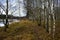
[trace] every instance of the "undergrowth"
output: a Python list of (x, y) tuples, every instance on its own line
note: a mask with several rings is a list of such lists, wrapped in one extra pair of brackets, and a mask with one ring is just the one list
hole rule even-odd
[(38, 26), (37, 22), (35, 20), (34, 22), (29, 20), (22, 20), (19, 22), (17, 22), (10, 24), (7, 30), (7, 32), (2, 32), (4, 31), (0, 32), (0, 39), (3, 40), (52, 40), (50, 36), (45, 30), (43, 27)]

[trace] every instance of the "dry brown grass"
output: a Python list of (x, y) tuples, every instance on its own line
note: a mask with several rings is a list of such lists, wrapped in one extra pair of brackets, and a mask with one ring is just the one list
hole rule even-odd
[[(5, 40), (52, 40), (50, 36), (45, 30), (43, 27), (39, 27), (36, 21), (35, 22), (28, 20), (22, 20), (19, 22), (17, 22), (10, 24), (8, 30), (7, 28), (7, 32), (2, 32), (0, 33), (0, 37), (1, 37), (3, 38), (0, 40), (4, 39)], [(5, 35), (6, 36), (4, 36), (4, 35)], [(2, 35), (3, 35), (3, 36), (2, 36)]]
[(56, 31), (55, 36), (55, 40), (60, 40), (60, 20), (59, 20), (57, 21), (56, 22)]

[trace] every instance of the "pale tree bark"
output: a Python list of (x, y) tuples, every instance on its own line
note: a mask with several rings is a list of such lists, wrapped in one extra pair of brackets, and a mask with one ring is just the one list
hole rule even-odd
[[(40, 13), (41, 17), (42, 22), (41, 20), (41, 24), (42, 26), (44, 21), (45, 22), (44, 18), (45, 19), (44, 15), (45, 17), (44, 12), (44, 0), (41, 0), (41, 15)], [(45, 25), (45, 24), (44, 23), (44, 25)]]
[(51, 10), (52, 12), (51, 7), (51, 0), (48, 0), (49, 6), (48, 4), (49, 15), (48, 19), (49, 17), (49, 34), (51, 34), (52, 30), (52, 22), (53, 20)]
[(55, 17), (54, 8), (54, 0), (51, 0), (50, 3), (50, 4), (51, 16), (52, 20), (51, 18), (52, 21), (50, 22), (54, 22), (51, 24), (53, 24), (51, 28), (51, 32), (53, 39), (54, 40), (56, 39), (54, 39), (55, 35), (55, 19), (56, 21)]
[(49, 20), (50, 22), (49, 16), (50, 18), (49, 13), (49, 9), (48, 4), (48, 0), (44, 0), (44, 24), (47, 32), (49, 32)]
[(45, 0), (45, 18), (46, 16), (45, 20), (46, 19), (45, 23), (47, 32), (49, 32), (49, 17), (48, 19), (49, 15), (49, 13), (48, 9), (49, 11), (48, 6), (48, 0)]
[(53, 0), (52, 1), (52, 7), (51, 7), (53, 19), (53, 40), (55, 36), (55, 16), (54, 9), (54, 5)]

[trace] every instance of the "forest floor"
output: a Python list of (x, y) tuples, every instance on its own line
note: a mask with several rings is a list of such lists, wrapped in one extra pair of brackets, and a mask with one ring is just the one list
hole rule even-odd
[(0, 40), (53, 40), (51, 36), (47, 31), (46, 33), (46, 29), (42, 28), (44, 27), (38, 26), (37, 22), (35, 22), (28, 20), (21, 20), (20, 22), (16, 22), (9, 25), (9, 27), (8, 27), (6, 32), (4, 32), (4, 27), (2, 28), (0, 28)]
[(60, 40), (60, 20), (59, 20), (57, 21), (56, 22), (56, 26), (55, 37), (56, 40)]

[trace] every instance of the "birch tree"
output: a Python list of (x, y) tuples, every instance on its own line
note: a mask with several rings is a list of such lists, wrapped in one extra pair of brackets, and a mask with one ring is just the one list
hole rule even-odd
[(54, 8), (54, 4), (53, 0), (51, 0), (52, 4), (51, 5), (51, 11), (53, 19), (53, 38), (54, 40), (55, 32), (55, 17)]

